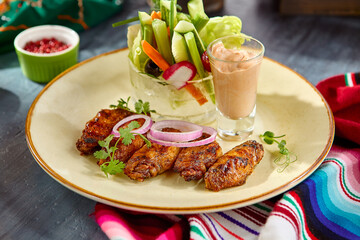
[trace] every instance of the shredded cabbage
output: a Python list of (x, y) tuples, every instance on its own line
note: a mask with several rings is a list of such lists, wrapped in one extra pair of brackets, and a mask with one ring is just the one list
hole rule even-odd
[(221, 17), (212, 17), (202, 30), (199, 32), (201, 39), (202, 39), (205, 46), (206, 47), (214, 40), (218, 38), (230, 35), (240, 34), (241, 32), (242, 27), (242, 23), (240, 19), (238, 17), (234, 16), (225, 16)]

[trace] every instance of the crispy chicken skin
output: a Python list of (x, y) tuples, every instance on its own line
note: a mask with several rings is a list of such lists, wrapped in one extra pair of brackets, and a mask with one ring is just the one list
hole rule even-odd
[(82, 155), (89, 155), (100, 149), (98, 142), (100, 140), (104, 140), (111, 132), (114, 125), (118, 122), (124, 118), (133, 114), (132, 112), (122, 109), (103, 109), (92, 119), (86, 123), (85, 128), (82, 132), (82, 136), (77, 140), (76, 145), (77, 149), (81, 152)]
[[(205, 145), (193, 147), (183, 148), (179, 154), (176, 160), (173, 170), (181, 174), (179, 175), (187, 181), (196, 180), (202, 179), (204, 175), (207, 170), (215, 163), (216, 159), (222, 155), (222, 150), (219, 144), (215, 141)], [(204, 133), (203, 136), (196, 140), (203, 139), (209, 137), (209, 135)]]
[(205, 182), (205, 187), (210, 190), (217, 191), (222, 189), (241, 185), (245, 183), (247, 177), (251, 174), (255, 167), (260, 161), (263, 157), (264, 153), (264, 150), (262, 145), (253, 140), (249, 140), (235, 147), (228, 152), (222, 156), (218, 158), (214, 165), (210, 167), (206, 173), (204, 178)]
[[(118, 143), (116, 147), (117, 147), (114, 154), (114, 159), (116, 159), (125, 163), (129, 160), (131, 156), (145, 144), (145, 142), (139, 135), (135, 135), (135, 137), (129, 145), (124, 145), (121, 140)], [(103, 164), (105, 162), (110, 161), (110, 157), (106, 159), (102, 159), (97, 162), (99, 166)], [(112, 141), (109, 143), (110, 147), (114, 146), (116, 143), (118, 139), (114, 137)], [(141, 127), (144, 124), (145, 120), (143, 119), (136, 119), (138, 120), (133, 120), (138, 122)], [(126, 128), (130, 122), (126, 123), (126, 124), (122, 125), (122, 128)]]
[[(149, 149), (146, 144), (140, 149), (133, 154), (133, 155), (128, 161), (124, 170), (124, 174), (130, 178), (141, 182), (148, 178), (154, 177), (172, 168), (181, 148), (172, 146), (165, 146), (154, 143), (152, 143)], [(164, 131), (172, 132), (177, 130), (175, 129), (167, 128), (162, 130)]]

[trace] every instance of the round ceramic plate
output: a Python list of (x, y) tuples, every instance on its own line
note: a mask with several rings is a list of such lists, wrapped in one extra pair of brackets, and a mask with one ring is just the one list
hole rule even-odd
[[(31, 106), (26, 121), (26, 135), (29, 148), (38, 164), (52, 177), (66, 187), (90, 199), (121, 208), (156, 213), (195, 213), (221, 211), (249, 205), (272, 197), (290, 189), (305, 179), (319, 166), (331, 147), (334, 135), (334, 123), (333, 116), (326, 102), (318, 92), (307, 80), (288, 68), (266, 57), (263, 63), (258, 86), (257, 111), (254, 134), (249, 138), (261, 142), (258, 135), (268, 130), (278, 134), (286, 134), (287, 147), (299, 158), (282, 172), (278, 172), (279, 167), (273, 163), (278, 153), (276, 146), (264, 144), (265, 156), (249, 177), (244, 185), (215, 192), (205, 189), (203, 181), (186, 182), (174, 172), (170, 171), (141, 183), (131, 180), (124, 175), (106, 177), (100, 170), (93, 156), (82, 157), (75, 147), (75, 143), (81, 134), (86, 122), (94, 117), (100, 109), (107, 108), (121, 98), (125, 99), (131, 95), (127, 58), (128, 50), (124, 49), (97, 56), (74, 66), (57, 77), (42, 90)], [(226, 142), (218, 139), (224, 153), (241, 142)]]

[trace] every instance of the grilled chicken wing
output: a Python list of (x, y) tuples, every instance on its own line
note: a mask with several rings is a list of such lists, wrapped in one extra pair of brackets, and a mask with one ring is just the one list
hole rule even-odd
[(264, 154), (264, 150), (262, 145), (253, 140), (250, 140), (245, 142), (240, 145), (235, 147), (225, 154), (223, 156), (219, 157), (215, 164), (209, 168), (204, 177), (205, 181), (205, 186), (206, 188), (214, 191), (218, 191), (222, 189), (231, 187), (241, 185), (245, 183), (247, 177), (251, 174), (255, 167), (260, 161)]
[[(165, 146), (153, 143), (149, 149), (146, 144), (140, 149), (133, 154), (133, 155), (128, 161), (124, 170), (125, 175), (129, 177), (134, 180), (143, 181), (148, 178), (156, 176), (172, 168), (181, 148), (172, 146)], [(175, 129), (163, 129), (163, 131), (178, 131)]]
[(82, 136), (77, 140), (76, 145), (77, 149), (84, 155), (88, 155), (93, 153), (101, 147), (97, 144), (99, 140), (104, 140), (111, 132), (114, 125), (118, 122), (124, 118), (133, 114), (132, 112), (122, 109), (103, 109), (92, 119), (86, 123), (85, 128), (82, 133)]
[[(183, 148), (179, 154), (176, 160), (174, 167), (174, 171), (180, 173), (180, 176), (184, 178), (186, 181), (197, 180), (201, 179), (204, 175), (208, 168), (212, 166), (215, 163), (216, 159), (222, 155), (222, 150), (219, 144), (215, 141), (205, 145), (193, 147)], [(203, 136), (196, 140), (203, 139), (210, 136), (204, 132)]]

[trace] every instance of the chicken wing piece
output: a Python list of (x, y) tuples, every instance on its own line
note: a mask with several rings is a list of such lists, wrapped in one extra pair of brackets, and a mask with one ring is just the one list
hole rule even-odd
[(235, 147), (228, 152), (222, 156), (218, 158), (214, 165), (210, 167), (206, 173), (204, 178), (205, 182), (205, 187), (210, 190), (217, 191), (222, 189), (241, 185), (245, 183), (247, 177), (251, 174), (255, 167), (260, 161), (263, 157), (264, 153), (264, 149), (262, 145), (253, 140), (249, 140)]
[(114, 125), (118, 122), (124, 118), (133, 114), (135, 114), (131, 112), (123, 109), (104, 109), (97, 113), (97, 114), (94, 118), (87, 122), (83, 131), (82, 132), (82, 136), (77, 140), (76, 145), (77, 149), (81, 152), (82, 155), (87, 155), (91, 154), (100, 149), (98, 142), (100, 140), (104, 140), (111, 132)]
[[(145, 142), (139, 135), (135, 135), (135, 139), (133, 139), (131, 143), (128, 145), (123, 144), (121, 140), (118, 142), (116, 146), (117, 148), (114, 153), (114, 159), (116, 159), (125, 163), (129, 160), (131, 156), (145, 144)], [(100, 166), (104, 163), (110, 161), (110, 157), (106, 159), (101, 159), (96, 163)], [(114, 146), (118, 140), (119, 139), (114, 137), (110, 143), (110, 147)], [(139, 123), (140, 127), (144, 124), (145, 120), (143, 119), (137, 119), (132, 121), (136, 121)], [(126, 128), (130, 122), (126, 123), (126, 124), (122, 125), (122, 128)]]
[[(180, 152), (176, 160), (173, 170), (181, 174), (179, 175), (187, 181), (196, 180), (202, 179), (204, 175), (207, 170), (215, 163), (216, 159), (222, 155), (222, 150), (219, 144), (215, 141), (205, 145), (193, 147), (183, 148)], [(198, 140), (203, 139), (209, 137), (205, 132)]]
[[(172, 146), (165, 146), (153, 143), (149, 149), (146, 144), (140, 149), (133, 154), (133, 155), (128, 161), (124, 170), (125, 175), (129, 177), (134, 180), (141, 181), (141, 182), (148, 178), (156, 176), (172, 168), (181, 148)], [(177, 131), (174, 129), (163, 129), (163, 131)]]

